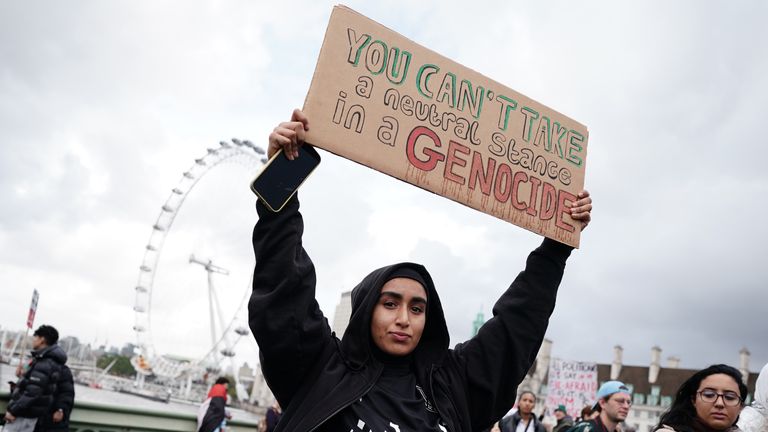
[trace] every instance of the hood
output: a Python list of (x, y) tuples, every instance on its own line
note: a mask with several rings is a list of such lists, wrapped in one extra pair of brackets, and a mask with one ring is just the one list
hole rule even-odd
[(768, 364), (763, 366), (763, 367), (757, 378), (755, 385), (754, 397), (754, 401), (758, 403), (763, 407), (768, 408)]
[(57, 344), (55, 344), (44, 348), (38, 351), (33, 351), (33, 357), (40, 359), (45, 358), (49, 358), (60, 364), (65, 364), (67, 360), (67, 353)]
[(416, 271), (426, 281), (427, 304), (426, 321), (424, 330), (419, 343), (413, 353), (416, 364), (421, 367), (440, 363), (449, 346), (449, 336), (443, 310), (436, 290), (430, 275), (422, 265), (411, 263), (400, 263), (375, 270), (363, 279), (353, 290), (351, 295), (352, 309), (350, 320), (341, 342), (341, 349), (346, 361), (351, 368), (356, 370), (373, 361), (370, 332), (372, 312), (378, 301), (381, 288), (389, 279), (394, 272), (401, 268), (408, 268)]

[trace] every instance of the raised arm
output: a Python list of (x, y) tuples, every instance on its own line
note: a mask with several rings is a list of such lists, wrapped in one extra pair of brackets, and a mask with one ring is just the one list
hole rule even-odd
[[(458, 345), (452, 354), (466, 377), (467, 396), (472, 414), (473, 428), (482, 430), (506, 412), (514, 403), (517, 387), (532, 365), (544, 337), (550, 316), (554, 309), (557, 291), (563, 275), (566, 261), (572, 250), (570, 246), (545, 238), (541, 245), (528, 256), (525, 269), (516, 278), (494, 306), (492, 318), (481, 327), (477, 335), (465, 343)], [(579, 199), (571, 206), (572, 217), (582, 224), (582, 231), (591, 220), (592, 201), (588, 192), (584, 191), (578, 195)]]
[[(313, 264), (302, 245), (303, 221), (299, 209), (298, 199), (295, 195), (279, 213), (272, 212), (259, 201), (256, 205), (259, 218), (253, 233), (253, 244), (256, 262), (253, 283), (253, 290), (249, 304), (249, 324), (259, 346), (263, 373), (273, 393), (282, 406), (287, 406), (309, 370), (323, 352), (333, 342), (330, 329), (315, 299), (316, 276)], [(295, 155), (294, 150), (301, 144), (308, 122), (298, 109), (294, 114), (291, 122), (281, 123), (270, 136), (269, 154), (272, 155), (283, 146), (289, 158)]]

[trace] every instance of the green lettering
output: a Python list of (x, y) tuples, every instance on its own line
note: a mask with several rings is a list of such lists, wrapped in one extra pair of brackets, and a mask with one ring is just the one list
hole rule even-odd
[(566, 160), (578, 167), (582, 165), (583, 161), (582, 158), (574, 154), (574, 148), (576, 151), (576, 153), (581, 153), (584, 147), (580, 144), (584, 141), (584, 136), (578, 132), (574, 130), (570, 130), (570, 135), (568, 152)]
[(438, 72), (439, 72), (440, 68), (435, 65), (430, 64), (426, 64), (421, 66), (417, 74), (416, 81), (417, 91), (428, 99), (432, 99), (434, 95), (428, 88), (428, 83), (430, 76)]
[(525, 120), (523, 126), (523, 138), (525, 142), (530, 142), (531, 135), (533, 123), (533, 121), (539, 118), (539, 113), (531, 108), (526, 106), (524, 106), (521, 111), (525, 117)]
[(517, 105), (516, 101), (503, 95), (497, 95), (496, 100), (501, 104), (499, 117), (498, 124), (499, 129), (506, 131), (508, 125), (509, 117), (511, 112), (516, 109)]
[(452, 73), (448, 72), (445, 75), (439, 91), (437, 97), (437, 102), (442, 102), (448, 97), (448, 105), (453, 108), (455, 105), (456, 93), (455, 95), (456, 76)]
[(481, 113), (485, 93), (485, 89), (481, 86), (477, 86), (476, 90), (473, 93), (471, 81), (466, 80), (462, 80), (459, 91), (460, 95), (460, 103), (459, 110), (463, 111), (469, 101), (470, 112), (477, 120)]
[(348, 27), (348, 40), (350, 45), (350, 49), (348, 57), (348, 62), (357, 67), (359, 61), (362, 50), (367, 46), (371, 39), (370, 35), (363, 34), (358, 38), (354, 29)]

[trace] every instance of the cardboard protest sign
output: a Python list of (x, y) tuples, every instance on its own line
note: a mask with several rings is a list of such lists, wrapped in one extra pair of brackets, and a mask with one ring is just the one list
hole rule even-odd
[(346, 7), (336, 6), (333, 10), (304, 108), (311, 122), (307, 142), (463, 204), (567, 244), (578, 247), (580, 231), (566, 208), (583, 188), (588, 132), (585, 126), (505, 86), (423, 47)]
[(39, 296), (38, 290), (34, 289), (30, 307), (29, 310), (26, 324), (28, 329), (32, 329), (35, 317), (38, 304)]
[(583, 407), (595, 403), (597, 388), (597, 363), (572, 361), (554, 358), (551, 361), (548, 373), (548, 390), (546, 402), (547, 411), (552, 414), (559, 405), (565, 405), (567, 413), (574, 417), (578, 415)]

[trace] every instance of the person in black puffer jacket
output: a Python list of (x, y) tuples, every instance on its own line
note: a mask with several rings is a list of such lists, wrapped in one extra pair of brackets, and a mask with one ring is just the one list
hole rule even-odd
[(62, 364), (62, 368), (55, 393), (53, 403), (48, 413), (40, 417), (35, 428), (35, 432), (64, 431), (69, 431), (69, 423), (70, 415), (74, 405), (75, 391), (72, 373), (68, 366)]
[(33, 333), (32, 358), (26, 371), (22, 374), (12, 395), (5, 414), (6, 425), (4, 432), (33, 431), (38, 418), (47, 415), (52, 404), (63, 366), (66, 362), (67, 356), (63, 349), (58, 345), (58, 331), (52, 326), (42, 325)]

